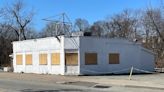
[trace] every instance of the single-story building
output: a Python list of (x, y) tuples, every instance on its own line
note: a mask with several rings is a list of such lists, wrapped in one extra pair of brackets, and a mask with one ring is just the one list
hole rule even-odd
[(105, 74), (118, 72), (119, 73), (129, 73), (129, 70), (132, 66), (138, 69), (144, 70), (147, 71), (154, 71), (155, 64), (154, 63), (154, 53), (149, 50), (142, 47), (141, 44), (123, 39), (113, 38), (114, 39), (101, 37), (85, 36), (75, 36), (71, 37), (65, 36), (59, 36), (57, 37), (51, 37), (35, 39), (30, 40), (18, 41), (13, 42), (13, 64), (14, 72), (21, 73), (21, 72), (28, 73), (49, 74), (74, 75), (95, 74)]

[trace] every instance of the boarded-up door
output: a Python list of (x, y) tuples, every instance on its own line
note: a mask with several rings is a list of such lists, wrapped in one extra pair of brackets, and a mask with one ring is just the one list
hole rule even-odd
[(65, 58), (66, 72), (68, 74), (75, 74), (78, 70), (77, 71), (78, 67), (78, 53), (67, 53), (65, 54)]
[(69, 65), (78, 65), (78, 54), (76, 53), (66, 53), (65, 56), (65, 61), (66, 63), (64, 64)]

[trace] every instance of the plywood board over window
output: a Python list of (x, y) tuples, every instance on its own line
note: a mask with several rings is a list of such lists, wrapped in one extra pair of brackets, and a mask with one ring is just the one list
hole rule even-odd
[(60, 63), (60, 53), (51, 53), (51, 64), (54, 65), (59, 65)]
[(16, 55), (16, 64), (18, 65), (22, 65), (23, 63), (23, 56), (21, 55)]
[(88, 65), (93, 65), (97, 64), (97, 53), (85, 53), (85, 64)]
[(78, 53), (66, 53), (65, 56), (65, 61), (66, 65), (78, 65)]
[(25, 55), (26, 65), (32, 65), (32, 54), (27, 54)]
[(119, 64), (119, 53), (110, 53), (109, 56), (109, 64)]
[(47, 54), (43, 53), (45, 54), (39, 54), (39, 64), (42, 65), (47, 65)]

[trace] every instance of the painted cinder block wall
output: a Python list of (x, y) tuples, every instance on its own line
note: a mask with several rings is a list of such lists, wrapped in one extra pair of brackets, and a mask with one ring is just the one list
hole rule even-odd
[(155, 56), (156, 54), (142, 47), (140, 47), (141, 51), (140, 49), (140, 65), (141, 65), (140, 69), (150, 71), (154, 71), (155, 65)]
[[(75, 39), (73, 38), (61, 36), (59, 37), (60, 41), (57, 38), (53, 37), (44, 38), (38, 39), (29, 40), (13, 42), (13, 56), (14, 54), (13, 62), (14, 72), (19, 73), (23, 72), (25, 73), (29, 73), (46, 74), (59, 74), (63, 75), (70, 74), (78, 75), (79, 73), (79, 65), (75, 66), (65, 66), (65, 53), (78, 53), (79, 38), (77, 36)], [(51, 53), (60, 53), (60, 64), (58, 65), (51, 65)], [(39, 54), (41, 54), (42, 53), (46, 53), (47, 55), (47, 65), (40, 65), (39, 62)], [(32, 54), (32, 61), (33, 61), (32, 65), (25, 65), (25, 55), (28, 54)], [(23, 64), (21, 65), (16, 65), (16, 55), (19, 54), (23, 55)], [(78, 59), (80, 57), (79, 55)], [(78, 61), (79, 63), (79, 60)]]
[[(95, 37), (96, 38), (90, 37), (80, 37), (80, 74), (96, 74), (115, 73), (129, 73), (129, 70), (126, 70), (126, 69), (130, 69), (132, 66), (136, 68), (145, 70), (150, 71), (154, 71), (154, 54), (150, 52), (145, 52), (139, 43), (129, 42), (128, 40), (120, 39), (114, 39), (100, 38), (102, 39)], [(84, 56), (86, 52), (92, 52), (97, 53), (98, 59), (98, 64), (96, 65), (85, 65), (85, 60)], [(119, 53), (120, 55), (120, 64), (109, 64), (108, 55), (110, 53)], [(126, 71), (119, 71), (121, 70), (125, 70)], [(136, 72), (135, 70), (134, 72)]]
[[(154, 69), (154, 54), (148, 50), (143, 48), (140, 44), (132, 42), (122, 39), (113, 39), (94, 37), (68, 37), (60, 36), (60, 41), (58, 41), (58, 39), (54, 37), (43, 38), (39, 39), (27, 40), (23, 41), (13, 42), (13, 53), (14, 57), (13, 62), (14, 72), (36, 73), (41, 74), (59, 74), (64, 75), (71, 74), (75, 75), (90, 74), (112, 73), (113, 71), (117, 71), (129, 68), (132, 66), (136, 68), (142, 69), (144, 70), (153, 71)], [(78, 65), (76, 66), (65, 66), (65, 53), (78, 53)], [(98, 64), (96, 65), (85, 65), (85, 56), (84, 56), (86, 52), (96, 52), (98, 57)], [(119, 53), (120, 55), (120, 64), (109, 64), (108, 55), (110, 53)], [(51, 65), (51, 56), (50, 54), (54, 52), (59, 52), (60, 54), (60, 65)], [(42, 53), (47, 53), (48, 57), (48, 64), (46, 65), (39, 65), (39, 54)], [(26, 54), (30, 52), (33, 56), (33, 65), (25, 65), (25, 54)], [(23, 54), (23, 65), (16, 65), (16, 54)], [(123, 71), (121, 72), (117, 72), (120, 73), (127, 73), (130, 71)]]
[[(54, 37), (38, 39), (30, 40), (21, 41), (17, 42), (13, 42), (13, 53), (14, 57), (13, 62), (14, 72), (23, 72), (28, 73), (49, 74), (47, 73), (54, 74), (60, 74), (64, 75), (65, 66), (63, 65), (65, 64), (64, 60), (64, 37), (61, 36), (60, 41), (60, 42)], [(51, 65), (51, 55), (49, 54), (53, 53), (54, 52), (60, 53), (60, 65)], [(48, 64), (46, 65), (39, 65), (39, 54), (41, 53), (45, 53), (47, 54), (47, 58)], [(32, 65), (25, 65), (25, 54), (29, 54), (28, 53), (32, 54), (33, 58), (32, 57), (33, 63)], [(16, 54), (22, 54), (23, 56), (23, 65), (16, 65)]]
[(64, 47), (65, 53), (78, 53), (78, 65), (65, 65), (65, 75), (79, 75), (80, 73), (80, 69), (79, 71), (80, 67), (80, 60), (79, 47), (80, 47), (79, 42), (80, 38), (78, 37), (70, 37), (72, 38), (68, 37), (64, 37)]

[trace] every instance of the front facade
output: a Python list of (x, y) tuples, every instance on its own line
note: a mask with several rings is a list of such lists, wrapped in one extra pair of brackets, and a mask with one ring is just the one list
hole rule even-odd
[(120, 71), (120, 72), (117, 73), (128, 73), (129, 71), (130, 70), (121, 71), (119, 70), (121, 70), (131, 68), (132, 66), (136, 68), (148, 71), (154, 71), (154, 54), (148, 50), (144, 48), (139, 44), (125, 40), (121, 39), (111, 39), (107, 38), (91, 37), (84, 37), (86, 36), (78, 37), (69, 37), (62, 36), (58, 37), (52, 37), (37, 39), (21, 41), (13, 42), (13, 57), (14, 55), (13, 62), (14, 72), (18, 72), (18, 73), (22, 72), (27, 73), (49, 74), (57, 74), (66, 75), (70, 74), (73, 75), (94, 74), (100, 74), (115, 73), (115, 71)]

